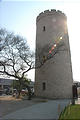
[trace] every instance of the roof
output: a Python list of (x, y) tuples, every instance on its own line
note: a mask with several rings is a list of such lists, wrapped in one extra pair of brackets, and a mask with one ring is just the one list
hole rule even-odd
[(8, 79), (0, 78), (0, 85), (11, 85), (13, 81), (13, 79)]

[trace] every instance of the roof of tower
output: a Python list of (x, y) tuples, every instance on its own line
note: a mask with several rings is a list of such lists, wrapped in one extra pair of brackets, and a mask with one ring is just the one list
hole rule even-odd
[(66, 19), (67, 19), (67, 17), (63, 12), (59, 10), (52, 9), (50, 10), (46, 10), (43, 12), (42, 12), (38, 15), (36, 21), (37, 19), (37, 23), (42, 17), (44, 17), (48, 15), (56, 15), (61, 16)]

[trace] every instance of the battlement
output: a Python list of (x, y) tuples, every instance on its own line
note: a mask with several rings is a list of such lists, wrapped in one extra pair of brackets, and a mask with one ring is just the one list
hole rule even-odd
[(59, 10), (52, 9), (50, 10), (45, 10), (45, 11), (40, 13), (37, 17), (36, 21), (38, 22), (41, 18), (46, 16), (49, 15), (57, 15), (62, 17), (66, 19), (67, 19), (67, 17), (63, 12)]

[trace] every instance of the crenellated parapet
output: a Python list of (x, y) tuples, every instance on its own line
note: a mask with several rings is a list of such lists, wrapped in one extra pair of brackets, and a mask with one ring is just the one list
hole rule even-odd
[(61, 11), (59, 10), (52, 9), (50, 10), (45, 10), (45, 11), (40, 13), (37, 17), (36, 21), (38, 22), (42, 17), (44, 17), (48, 15), (60, 16), (64, 18), (65, 19), (67, 19), (66, 15)]

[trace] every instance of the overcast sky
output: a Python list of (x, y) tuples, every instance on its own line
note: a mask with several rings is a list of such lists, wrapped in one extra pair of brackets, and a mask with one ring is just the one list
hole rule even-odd
[[(29, 0), (30, 1), (26, 0), (22, 1), (23, 0), (2, 0), (0, 3), (0, 27), (5, 28), (10, 31), (14, 32), (15, 34), (19, 34), (27, 39), (28, 43), (33, 51), (34, 50), (35, 50), (36, 31), (36, 18), (40, 12), (41, 12), (48, 9), (55, 9), (63, 11), (67, 16), (68, 24), (69, 39), (70, 43), (71, 55), (72, 64), (73, 76), (74, 80), (79, 81), (80, 81), (80, 2), (79, 2), (80, 0), (53, 0), (41, 1), (35, 0), (37, 1), (31, 0), (33, 1)], [(30, 77), (33, 81), (34, 79), (34, 70), (30, 72), (29, 73), (29, 79)]]

